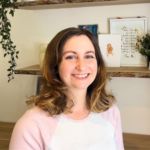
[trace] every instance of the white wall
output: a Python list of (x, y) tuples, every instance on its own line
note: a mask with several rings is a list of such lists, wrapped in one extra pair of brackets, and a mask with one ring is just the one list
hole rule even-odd
[[(81, 8), (56, 9), (42, 10), (17, 10), (13, 19), (12, 17), (13, 29), (12, 36), (15, 42), (20, 53), (18, 63), (18, 68), (26, 66), (35, 64), (39, 62), (39, 46), (41, 43), (45, 43), (49, 42), (54, 35), (59, 31), (64, 28), (72, 26), (76, 26), (80, 24), (99, 24), (99, 33), (109, 33), (109, 28), (108, 19), (112, 17), (125, 17), (146, 16), (150, 21), (150, 4), (134, 4), (130, 5), (121, 5), (89, 7)], [(150, 134), (150, 95), (149, 91), (150, 87), (150, 79), (126, 78), (113, 78), (110, 83), (110, 85), (118, 101), (122, 117), (123, 131), (128, 132), (147, 134)], [(7, 60), (3, 58), (3, 53), (4, 52), (0, 51), (0, 90), (0, 99), (1, 103), (0, 108), (0, 121), (16, 121), (23, 113), (27, 108), (25, 104), (26, 97), (31, 95), (35, 93), (36, 80), (36, 76), (28, 75), (16, 75), (14, 80), (10, 83), (7, 83), (6, 70), (8, 66), (7, 64)], [(150, 24), (147, 25), (150, 31)]]
[(137, 133), (146, 134), (150, 134), (150, 79), (136, 78), (120, 78), (116, 77), (111, 80), (111, 85), (112, 91), (116, 97), (118, 101), (119, 105), (118, 103), (121, 112), (123, 129), (124, 132)]

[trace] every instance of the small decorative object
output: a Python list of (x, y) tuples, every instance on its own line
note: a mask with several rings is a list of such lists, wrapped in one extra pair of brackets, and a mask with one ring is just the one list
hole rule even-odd
[(145, 34), (144, 36), (140, 37), (138, 37), (136, 45), (137, 45), (137, 48), (139, 52), (143, 55), (147, 57), (147, 66), (150, 70), (150, 33)]
[(2, 46), (3, 51), (4, 49), (4, 57), (9, 57), (8, 63), (10, 64), (9, 68), (7, 69), (8, 73), (8, 82), (14, 79), (14, 74), (16, 66), (16, 60), (18, 57), (18, 53), (20, 52), (16, 50), (16, 47), (13, 42), (11, 38), (11, 24), (9, 19), (9, 15), (12, 16), (14, 16), (15, 8), (15, 2), (18, 0), (0, 0), (0, 43)]
[(79, 25), (78, 27), (82, 29), (85, 29), (89, 31), (97, 38), (98, 36), (98, 25), (97, 24), (94, 24), (90, 25)]
[(105, 62), (107, 67), (120, 67), (120, 63), (121, 47), (121, 35), (109, 34), (99, 34), (98, 37), (100, 49)]

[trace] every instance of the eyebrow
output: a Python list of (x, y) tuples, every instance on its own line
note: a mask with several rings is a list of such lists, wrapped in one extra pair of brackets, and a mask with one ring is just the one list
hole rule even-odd
[(90, 51), (92, 50), (88, 51), (87, 50), (86, 54), (91, 53), (95, 54), (95, 51)]
[(72, 53), (76, 54), (76, 52), (69, 50), (70, 51), (63, 52), (63, 56), (64, 55), (68, 53)]
[[(71, 53), (76, 54), (76, 52), (75, 51), (69, 50), (70, 51), (63, 52), (63, 56), (64, 55), (68, 53)], [(89, 50), (90, 51), (86, 51), (85, 54), (87, 54), (91, 53), (95, 54), (95, 51)]]

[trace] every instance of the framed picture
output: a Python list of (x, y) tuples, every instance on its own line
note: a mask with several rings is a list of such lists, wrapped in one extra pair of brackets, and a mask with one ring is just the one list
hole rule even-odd
[(100, 49), (106, 65), (108, 67), (120, 67), (120, 62), (121, 46), (121, 35), (109, 34), (99, 34), (98, 37)]
[(137, 37), (147, 32), (147, 18), (145, 17), (141, 17), (143, 18), (126, 18), (110, 19), (110, 33), (113, 34), (120, 34), (121, 36), (121, 66), (146, 66), (146, 58), (140, 54), (136, 48)]
[(90, 25), (78, 25), (79, 28), (88, 30), (89, 31), (97, 38), (98, 36), (98, 25), (96, 24), (92, 24)]

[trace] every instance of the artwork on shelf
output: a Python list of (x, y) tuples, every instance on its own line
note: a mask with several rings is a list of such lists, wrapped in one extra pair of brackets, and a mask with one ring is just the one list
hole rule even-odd
[(115, 18), (110, 19), (110, 33), (113, 34), (120, 34), (121, 36), (121, 66), (146, 66), (146, 61), (145, 57), (144, 57), (137, 51), (136, 47), (137, 37), (147, 32), (147, 18), (145, 17), (139, 17), (135, 18), (121, 18), (113, 19)]
[(98, 25), (96, 24), (92, 24), (90, 25), (78, 25), (79, 28), (88, 30), (89, 31), (97, 38), (98, 36)]
[(99, 34), (98, 37), (100, 49), (106, 65), (108, 67), (120, 67), (120, 63), (121, 47), (121, 35), (109, 34)]

